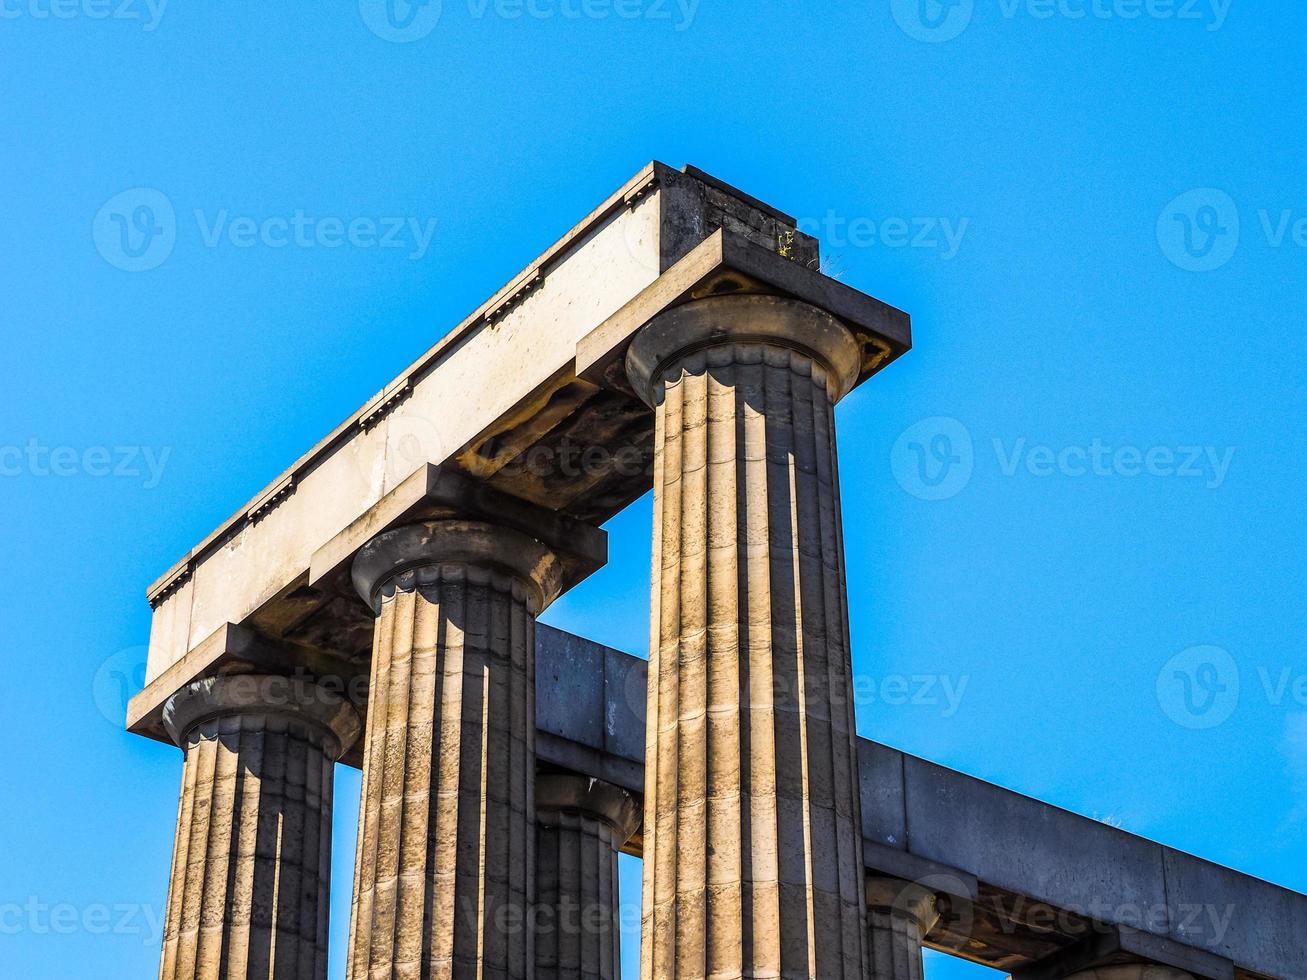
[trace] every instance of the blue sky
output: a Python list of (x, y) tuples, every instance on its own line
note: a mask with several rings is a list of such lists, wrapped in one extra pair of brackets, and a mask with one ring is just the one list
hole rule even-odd
[[(10, 368), (0, 406), (0, 632), (7, 776), (0, 797), (0, 975), (134, 979), (156, 970), (181, 755), (121, 732), (122, 693), (142, 666), (150, 619), (143, 589), (192, 545), (652, 157), (699, 166), (796, 215), (821, 238), (834, 275), (914, 314), (915, 351), (845, 400), (838, 415), (852, 624), (862, 734), (1299, 890), (1307, 889), (1307, 627), (1303, 597), (1306, 223), (1302, 70), (1307, 8), (1246, 0), (906, 0), (829, 4), (708, 0), (459, 0), (388, 12), (370, 0), (322, 5), (0, 0), (0, 147), (0, 324)], [(547, 621), (637, 653), (647, 645), (648, 499), (612, 522), (612, 564), (548, 611)], [(345, 946), (357, 773), (339, 773), (333, 949)], [(932, 956), (932, 979), (984, 973)], [(151, 240), (124, 252), (116, 213)], [(365, 232), (398, 218), (397, 248)]]

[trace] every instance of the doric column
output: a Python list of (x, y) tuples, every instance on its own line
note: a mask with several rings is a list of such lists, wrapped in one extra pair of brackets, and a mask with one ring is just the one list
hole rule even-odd
[(638, 394), (656, 409), (654, 555), (647, 736), (642, 973), (646, 978), (737, 977), (862, 978), (865, 960), (864, 898), (845, 578), (832, 405), (854, 384), (860, 361), (858, 343), (834, 317), (796, 301), (756, 294), (701, 299), (662, 314), (638, 333), (627, 352), (627, 375)]
[(922, 940), (939, 919), (935, 894), (919, 885), (894, 879), (872, 877), (867, 880), (868, 938), (870, 965), (869, 980), (923, 980)]
[(533, 952), (527, 917), (535, 894), (534, 617), (560, 593), (561, 566), (553, 552), (525, 533), (477, 522), (446, 520), (407, 525), (381, 534), (362, 548), (352, 568), (355, 587), (376, 612), (349, 966), (350, 980), (444, 977), (525, 978), (531, 974)]
[(354, 709), (337, 695), (304, 680), (262, 675), (212, 677), (191, 683), (167, 701), (163, 719), (168, 732), (186, 754), (166, 917), (161, 980), (323, 980), (327, 975), (327, 932), (334, 763), (357, 738), (360, 722)]
[(639, 806), (634, 796), (611, 784), (581, 776), (549, 774), (537, 777), (536, 798), (538, 821), (536, 938), (536, 980), (617, 980), (620, 976), (620, 910), (617, 863), (619, 850), (640, 824)]

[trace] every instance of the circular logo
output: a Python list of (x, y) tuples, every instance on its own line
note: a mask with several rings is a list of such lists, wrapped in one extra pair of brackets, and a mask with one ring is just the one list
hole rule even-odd
[(623, 223), (622, 230), (624, 245), (627, 253), (642, 269), (656, 273), (660, 272), (660, 250), (657, 220), (658, 208), (644, 206), (650, 197), (645, 197), (619, 215), (618, 220)]
[(1156, 688), (1159, 705), (1171, 720), (1186, 728), (1198, 730), (1215, 728), (1228, 720), (1238, 705), (1240, 694), (1240, 679), (1237, 665), (1229, 652), (1217, 646), (1197, 646), (1182, 651), (1169, 661), (1158, 675)]
[(891, 10), (895, 21), (904, 33), (917, 40), (930, 43), (942, 43), (958, 37), (970, 24), (974, 13), (974, 0), (891, 0)]
[(913, 879), (917, 885), (936, 894), (936, 908), (942, 920), (948, 923), (948, 935), (943, 944), (947, 950), (964, 950), (969, 942), (965, 937), (972, 936), (975, 923), (975, 907), (973, 902), (963, 897), (971, 894), (971, 887), (957, 876), (946, 873), (932, 873)]
[(954, 497), (968, 485), (974, 469), (974, 450), (971, 435), (967, 428), (955, 418), (933, 417), (919, 422), (905, 430), (896, 441), (891, 452), (891, 465), (894, 476), (904, 490), (922, 500), (936, 501)]
[(119, 651), (104, 661), (95, 674), (92, 685), (92, 696), (99, 713), (116, 728), (122, 728), (125, 724), (128, 701), (145, 687), (148, 646), (133, 646)]
[(1225, 191), (1209, 188), (1200, 188), (1185, 193), (1171, 201), (1159, 215), (1156, 228), (1157, 239), (1163, 253), (1174, 265), (1186, 271), (1205, 272), (1216, 270), (1228, 263), (1238, 248), (1240, 237), (1240, 217), (1236, 202)]
[(389, 490), (427, 463), (442, 463), (445, 457), (444, 442), (437, 427), (427, 419), (413, 414), (393, 414), (386, 419), (385, 488)]
[(171, 255), (176, 241), (176, 219), (172, 203), (162, 192), (151, 188), (135, 188), (117, 194), (100, 208), (93, 221), (93, 237), (99, 254), (113, 266), (128, 272), (144, 272), (158, 267)]
[(359, 9), (363, 20), (370, 30), (383, 40), (396, 43), (407, 43), (421, 40), (430, 34), (436, 27), (442, 13), (442, 0), (359, 0)]

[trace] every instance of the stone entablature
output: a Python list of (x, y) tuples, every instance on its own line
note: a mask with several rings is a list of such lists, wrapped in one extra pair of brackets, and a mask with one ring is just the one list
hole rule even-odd
[[(616, 976), (616, 855), (619, 847), (645, 857), (642, 967), (645, 978), (774, 976), (879, 980), (920, 980), (922, 945), (945, 949), (1031, 980), (1307, 979), (1303, 897), (855, 738), (834, 405), (911, 347), (908, 315), (820, 273), (818, 246), (784, 214), (691, 167), (678, 171), (652, 163), (186, 556), (149, 591), (154, 611), (146, 688), (128, 707), (131, 731), (181, 744), (186, 754), (162, 975), (173, 980), (324, 976), (331, 770), (337, 761), (365, 769), (348, 969), (352, 980), (416, 976)], [(651, 665), (536, 627), (535, 616), (606, 561), (603, 522), (652, 487), (655, 495)], [(600, 904), (604, 926), (582, 943), (530, 926), (544, 879), (548, 907)], [(1231, 909), (1217, 933), (1180, 915), (1186, 902)], [(1142, 902), (1161, 912), (1132, 927), (1126, 913)]]

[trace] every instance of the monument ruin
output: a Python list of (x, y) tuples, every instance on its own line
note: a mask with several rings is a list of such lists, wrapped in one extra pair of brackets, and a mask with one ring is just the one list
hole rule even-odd
[[(855, 734), (834, 405), (911, 348), (909, 316), (821, 273), (818, 244), (791, 217), (698, 170), (651, 163), (192, 550), (148, 590), (153, 610), (146, 687), (129, 705), (128, 730), (182, 747), (184, 762), (160, 976), (166, 980), (324, 980), (326, 969), (333, 766), (363, 769), (347, 972), (351, 979), (618, 977), (617, 853), (643, 857), (642, 977), (920, 980), (924, 945), (1031, 980), (1307, 980), (1307, 897), (861, 739)], [(603, 522), (654, 489), (651, 647), (648, 662), (539, 624), (536, 616), (607, 560)]]

